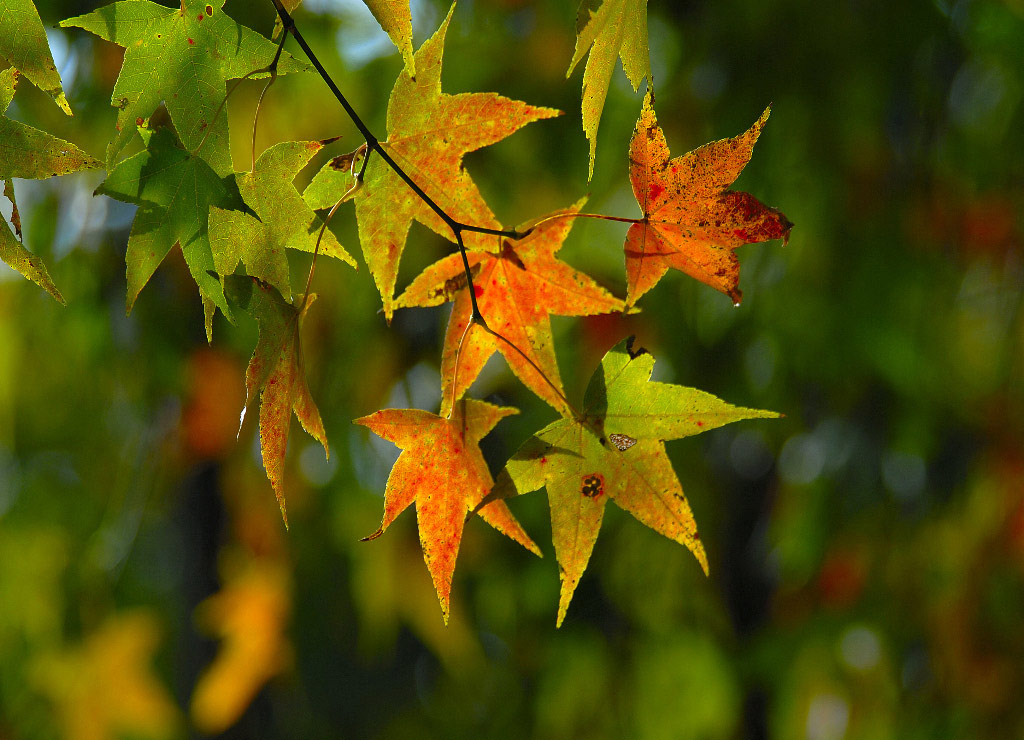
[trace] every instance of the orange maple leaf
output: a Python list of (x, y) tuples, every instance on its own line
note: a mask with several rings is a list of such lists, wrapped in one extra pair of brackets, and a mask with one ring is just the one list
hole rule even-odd
[(330, 455), (326, 436), (318, 409), (306, 383), (300, 333), (301, 321), (317, 294), (308, 294), (298, 307), (285, 300), (274, 286), (249, 276), (230, 275), (224, 278), (225, 293), (232, 304), (248, 312), (258, 321), (259, 333), (257, 344), (246, 370), (246, 400), (241, 420), (254, 405), (259, 404), (260, 446), (265, 469), (274, 490), (286, 528), (288, 522), (283, 483), (285, 456), (293, 411), (305, 430), (324, 446), (325, 454)]
[(625, 242), (625, 251), (628, 289), (626, 303), (629, 307), (655, 285), (671, 266), (728, 295), (738, 304), (742, 297), (738, 286), (740, 265), (733, 250), (741, 245), (779, 238), (787, 240), (792, 225), (781, 211), (766, 206), (748, 193), (728, 190), (749, 160), (754, 146), (770, 112), (768, 107), (751, 128), (737, 137), (711, 142), (672, 160), (664, 134), (656, 120), (652, 92), (648, 90), (630, 145), (630, 178), (635, 195), (644, 215), (642, 221), (630, 227)]
[[(386, 486), (384, 514), (380, 528), (366, 539), (373, 539), (381, 535), (403, 510), (415, 501), (422, 550), (440, 602), (444, 619), (448, 621), (452, 576), (467, 514), (476, 507), (491, 490), (493, 481), (479, 448), (479, 441), (505, 416), (518, 413), (516, 409), (496, 406), (476, 400), (462, 400), (447, 418), (417, 409), (386, 409), (354, 421), (403, 449), (391, 472)], [(539, 550), (502, 501), (483, 506), (478, 513), (491, 526), (540, 556)]]
[(285, 634), (291, 608), (290, 577), (285, 565), (267, 558), (250, 561), (230, 577), (220, 592), (206, 599), (196, 609), (196, 620), (204, 632), (224, 639), (217, 656), (199, 678), (192, 695), (190, 713), (197, 727), (206, 734), (219, 734), (236, 722), (265, 683), (286, 668), (291, 660), (291, 649)]
[[(442, 52), (454, 5), (439, 29), (415, 54), (415, 79), (406, 71), (401, 72), (390, 95), (387, 117), (388, 138), (381, 146), (437, 205), (456, 221), (493, 230), (502, 228), (467, 172), (461, 167), (464, 154), (500, 141), (532, 121), (560, 115), (560, 111), (530, 105), (492, 93), (450, 94), (441, 93)], [(419, 221), (446, 238), (454, 239), (451, 229), (400, 177), (380, 156), (371, 155), (362, 187), (355, 200), (360, 242), (365, 258), (382, 297), (386, 317), (390, 322), (398, 264), (413, 220)], [(352, 183), (350, 177), (328, 164), (306, 191), (307, 202), (314, 208), (331, 207)], [(467, 248), (494, 249), (495, 237), (466, 232), (464, 238)]]
[(465, 333), (473, 314), (461, 255), (451, 255), (426, 268), (396, 301), (396, 307), (437, 305), (450, 299), (455, 302), (446, 333), (442, 361), (442, 415), (469, 388), (495, 350), (500, 351), (513, 371), (528, 388), (564, 415), (572, 415), (564, 396), (553, 345), (549, 315), (582, 316), (623, 310), (623, 303), (590, 278), (555, 257), (571, 228), (574, 219), (557, 217), (579, 212), (583, 201), (538, 220), (540, 224), (524, 238), (516, 241), (503, 239), (499, 253), (472, 252), (468, 254), (478, 306), (489, 326), (508, 341), (504, 341), (477, 324)]

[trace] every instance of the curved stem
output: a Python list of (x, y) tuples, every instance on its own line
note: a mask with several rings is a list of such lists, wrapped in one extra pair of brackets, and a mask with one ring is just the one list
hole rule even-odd
[(550, 379), (547, 375), (537, 364), (537, 363), (515, 344), (500, 333), (483, 324), (482, 328), (487, 332), (496, 338), (504, 342), (518, 353), (540, 376), (544, 381), (564, 404), (566, 409), (571, 412), (576, 419), (582, 423), (584, 419), (583, 415), (571, 404), (565, 395)]
[(308, 302), (309, 293), (315, 269), (317, 258), (324, 233), (330, 221), (341, 204), (350, 198), (359, 188), (361, 184), (361, 180), (357, 180), (341, 197), (333, 206), (324, 220), (318, 235), (303, 295), (302, 302), (298, 310), (298, 315), (302, 314)]
[(552, 214), (541, 218), (522, 233), (523, 237), (527, 236), (542, 224), (555, 220), (565, 218), (587, 218), (604, 220), (628, 223), (632, 224), (643, 223), (645, 219), (640, 219), (597, 214), (574, 212)]
[(446, 418), (450, 419), (456, 403), (458, 399), (458, 391), (457, 387), (458, 371), (462, 350), (467, 337), (470, 330), (475, 323), (472, 318), (467, 324), (460, 339), (456, 354), (455, 363), (452, 381), (451, 404)]

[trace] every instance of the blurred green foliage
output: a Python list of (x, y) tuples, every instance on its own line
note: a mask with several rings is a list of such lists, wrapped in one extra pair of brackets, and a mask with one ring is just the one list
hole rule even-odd
[[(567, 391), (577, 397), (603, 352), (631, 332), (657, 357), (660, 378), (710, 391), (733, 403), (782, 411), (786, 419), (738, 424), (668, 446), (708, 548), (712, 576), (706, 580), (690, 554), (613, 509), (562, 629), (553, 630), (558, 585), (542, 494), (511, 502), (515, 513), (549, 556), (540, 561), (471, 520), (454, 583), (452, 624), (445, 630), (408, 512), (378, 541), (357, 541), (377, 527), (394, 448), (349, 421), (389, 405), (437, 408), (440, 343), (448, 308), (402, 310), (386, 328), (369, 275), (320, 261), (314, 285), (320, 296), (305, 325), (306, 370), (333, 449), (328, 463), (312, 439), (293, 430), (286, 481), (291, 531), (284, 534), (248, 420), (235, 441), (245, 365), (257, 338), (254, 322), (215, 323), (213, 346), (205, 343), (201, 303), (179, 252), (173, 252), (125, 317), (124, 249), (134, 209), (93, 193), (102, 173), (16, 184), (28, 247), (45, 258), (68, 308), (6, 269), (0, 275), (0, 739), (72, 737), (59, 700), (79, 689), (38, 684), (121, 614), (142, 608), (160, 625), (156, 652), (141, 659), (183, 712), (218, 644), (195, 627), (194, 607), (225, 584), (238, 563), (280, 562), (291, 575), (290, 660), (223, 737), (652, 738), (1007, 738), (1024, 736), (1024, 392), (1024, 143), (1024, 5), (1018, 0), (813, 3), (806, 0), (650, 0), (650, 38), (659, 120), (675, 153), (745, 130), (769, 101), (773, 114), (737, 187), (783, 210), (796, 225), (790, 242), (741, 248), (743, 307), (676, 273), (647, 296), (636, 316), (553, 322)], [(457, 9), (446, 48), (446, 91), (492, 91), (567, 112), (468, 157), (467, 165), (500, 219), (511, 225), (590, 195), (590, 211), (636, 216), (626, 174), (626, 146), (642, 101), (618, 69), (605, 108), (594, 181), (586, 184), (587, 145), (579, 124), (579, 76), (563, 79), (573, 49), (574, 9), (569, 2), (466, 0)], [(75, 118), (66, 118), (47, 95), (24, 84), (8, 114), (101, 155), (114, 129), (110, 96), (122, 51), (83, 33), (52, 29), (49, 36)], [(356, 0), (308, 0), (295, 19), (355, 106), (379, 133), (400, 59)], [(299, 178), (301, 187), (326, 157), (358, 146), (358, 134), (314, 75), (285, 77), (268, 92), (256, 137), (258, 151), (280, 140), (343, 137)], [(483, 441), (495, 469), (553, 413), (521, 388), (499, 359), (484, 373), (473, 393), (523, 410)], [(561, 254), (623, 295), (622, 225), (582, 220)], [(236, 167), (246, 169), (258, 83), (244, 83), (228, 104)], [(414, 226), (399, 284), (451, 247)], [(268, 35), (274, 23), (271, 3), (228, 0), (225, 12)], [(95, 7), (80, 0), (39, 2), (45, 26)], [(431, 0), (413, 3), (417, 45), (447, 9)], [(331, 224), (342, 244), (358, 251), (350, 206)], [(309, 257), (299, 256), (292, 272), (304, 277)], [(174, 722), (167, 737), (196, 732)]]

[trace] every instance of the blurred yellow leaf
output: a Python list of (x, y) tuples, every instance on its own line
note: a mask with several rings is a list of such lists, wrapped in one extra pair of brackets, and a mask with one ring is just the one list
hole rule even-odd
[(282, 671), (291, 661), (291, 649), (284, 634), (291, 607), (290, 582), (286, 569), (277, 562), (265, 560), (253, 562), (235, 577), (229, 580), (222, 590), (199, 605), (196, 612), (197, 622), (204, 631), (223, 638), (223, 644), (215, 660), (200, 677), (192, 696), (191, 717), (196, 726), (205, 733), (216, 734), (230, 727), (243, 713), (259, 690), (268, 680)]
[(79, 646), (42, 655), (34, 661), (29, 671), (30, 682), (53, 703), (66, 740), (104, 740), (130, 735), (139, 738), (170, 738), (177, 734), (181, 726), (180, 715), (165, 687), (150, 669), (150, 661), (159, 638), (159, 626), (155, 617), (147, 611), (140, 610), (111, 616)]

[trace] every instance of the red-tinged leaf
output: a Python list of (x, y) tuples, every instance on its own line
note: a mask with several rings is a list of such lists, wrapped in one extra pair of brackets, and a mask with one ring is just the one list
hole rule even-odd
[[(326, 438), (319, 412), (306, 384), (299, 331), (302, 315), (297, 307), (285, 301), (273, 286), (250, 277), (233, 275), (224, 278), (225, 292), (230, 303), (250, 313), (259, 323), (259, 339), (246, 371), (246, 403), (242, 419), (257, 402), (260, 406), (259, 421), (261, 449), (265, 470), (274, 489), (286, 527), (288, 523), (283, 483), (285, 456), (293, 411), (306, 431), (324, 446), (325, 453), (329, 454)], [(311, 295), (302, 310), (303, 314), (316, 297)]]
[(454, 254), (425, 269), (396, 301), (396, 307), (437, 305), (453, 299), (455, 303), (446, 333), (442, 363), (442, 415), (469, 388), (495, 350), (501, 352), (511, 368), (527, 387), (565, 416), (571, 413), (565, 402), (551, 334), (550, 315), (578, 316), (621, 311), (624, 304), (590, 278), (555, 257), (570, 230), (574, 219), (557, 216), (577, 213), (584, 201), (545, 218), (527, 237), (516, 241), (502, 240), (500, 253), (472, 252), (467, 256), (475, 274), (474, 284), (478, 305), (489, 327), (509, 341), (503, 341), (476, 325), (466, 334), (473, 312), (461, 256)]
[(792, 225), (781, 211), (765, 206), (750, 194), (728, 190), (749, 160), (755, 143), (769, 115), (769, 108), (748, 131), (734, 138), (715, 141), (672, 160), (664, 134), (656, 122), (652, 93), (648, 91), (630, 145), (630, 178), (635, 196), (643, 212), (643, 221), (630, 227), (625, 242), (625, 251), (628, 289), (626, 303), (631, 306), (658, 282), (669, 268), (675, 268), (726, 294), (739, 304), (739, 262), (733, 250), (742, 245), (779, 238), (788, 239)]
[[(355, 421), (403, 449), (391, 472), (385, 492), (385, 510), (380, 528), (366, 539), (372, 539), (382, 534), (401, 512), (415, 501), (421, 544), (425, 560), (439, 598), (444, 619), (448, 621), (452, 577), (467, 514), (478, 506), (491, 489), (493, 481), (479, 448), (479, 442), (505, 416), (518, 413), (516, 409), (499, 407), (481, 401), (464, 400), (456, 404), (449, 418), (414, 409), (385, 409)], [(491, 526), (538, 555), (540, 551), (524, 531), (503, 502), (496, 501), (481, 508), (478, 513)]]
[[(495, 229), (502, 228), (461, 163), (464, 154), (498, 142), (532, 121), (559, 115), (559, 111), (532, 106), (491, 93), (449, 95), (441, 92), (441, 68), (445, 35), (452, 15), (451, 10), (437, 32), (415, 54), (416, 78), (402, 71), (391, 93), (387, 117), (388, 140), (382, 146), (420, 188), (452, 218), (476, 226)], [(420, 221), (444, 237), (454, 239), (451, 229), (379, 155), (371, 155), (363, 186), (355, 198), (360, 241), (364, 256), (382, 297), (386, 319), (390, 320), (394, 307), (394, 290), (399, 262), (413, 220)], [(351, 184), (351, 177), (328, 164), (306, 190), (306, 201), (314, 208), (331, 207)], [(468, 248), (494, 250), (496, 238), (468, 232), (463, 235)]]
[(582, 416), (561, 419), (544, 428), (522, 446), (499, 476), (489, 501), (546, 487), (551, 514), (553, 544), (560, 571), (561, 591), (557, 622), (561, 625), (578, 582), (588, 563), (597, 538), (607, 500), (611, 500), (656, 531), (690, 549), (707, 574), (708, 562), (692, 513), (662, 441), (696, 434), (737, 420), (779, 416), (773, 412), (732, 406), (709, 394), (680, 386), (649, 381), (654, 359), (645, 351), (632, 352), (631, 340), (619, 344), (608, 352), (588, 385)]

